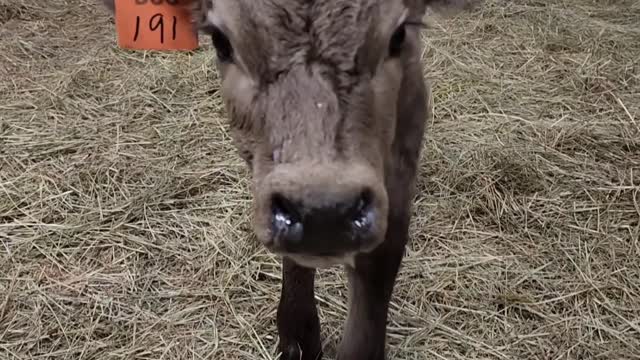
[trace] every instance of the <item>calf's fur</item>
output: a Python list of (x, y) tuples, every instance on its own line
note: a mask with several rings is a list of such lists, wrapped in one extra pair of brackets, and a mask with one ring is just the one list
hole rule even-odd
[[(234, 143), (251, 171), (254, 197), (255, 232), (265, 246), (283, 255), (283, 281), (277, 316), (280, 351), (284, 360), (309, 360), (322, 358), (320, 327), (314, 296), (315, 268), (344, 263), (349, 283), (349, 311), (338, 353), (338, 360), (381, 360), (385, 358), (386, 330), (388, 307), (407, 241), (414, 187), (425, 123), (431, 116), (430, 91), (424, 81), (419, 26), (427, 8), (460, 9), (469, 4), (460, 0), (192, 0), (193, 17), (198, 29), (212, 37), (218, 56), (217, 64), (222, 80), (222, 92), (228, 112)], [(269, 226), (269, 195), (276, 189), (309, 201), (320, 201), (351, 186), (363, 185), (373, 190), (377, 215), (373, 242), (351, 253), (329, 257), (287, 253), (274, 245)], [(112, 12), (114, 0), (102, 0)]]

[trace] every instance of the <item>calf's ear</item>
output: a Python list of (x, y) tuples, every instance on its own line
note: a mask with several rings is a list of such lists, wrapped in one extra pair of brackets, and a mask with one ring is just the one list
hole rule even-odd
[(207, 19), (209, 11), (213, 8), (213, 0), (192, 0), (190, 5), (191, 9), (191, 14), (193, 23), (196, 29), (201, 29), (207, 25)]

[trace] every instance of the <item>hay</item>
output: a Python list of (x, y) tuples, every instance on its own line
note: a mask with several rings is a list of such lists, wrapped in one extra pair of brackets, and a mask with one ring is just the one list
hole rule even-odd
[[(280, 263), (254, 242), (248, 221), (247, 174), (230, 143), (210, 50), (189, 55), (128, 53), (114, 47), (112, 21), (92, 2), (80, 0), (0, 0), (0, 211), (0, 359), (271, 359), (277, 342), (274, 319), (279, 291)], [(639, 359), (640, 355), (640, 5), (636, 0), (488, 0), (484, 7), (447, 21), (436, 18), (424, 38), (430, 49), (425, 53), (426, 75), (434, 81), (435, 115), (424, 150), (410, 246), (396, 288), (389, 323), (390, 356), (395, 359)], [(346, 311), (344, 277), (339, 269), (320, 272), (317, 295), (329, 357), (334, 355)]]

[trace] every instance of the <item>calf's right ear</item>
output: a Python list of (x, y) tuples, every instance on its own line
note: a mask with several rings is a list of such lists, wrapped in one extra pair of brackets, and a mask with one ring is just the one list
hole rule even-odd
[(197, 30), (201, 29), (207, 25), (207, 18), (209, 11), (213, 8), (213, 4), (212, 0), (191, 0), (190, 9), (191, 7), (191, 13), (193, 24)]

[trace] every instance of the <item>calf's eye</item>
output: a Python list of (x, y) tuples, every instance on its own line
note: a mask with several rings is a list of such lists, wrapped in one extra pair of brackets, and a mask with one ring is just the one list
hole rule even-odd
[(399, 56), (402, 51), (406, 36), (406, 28), (405, 24), (401, 24), (395, 31), (392, 36), (390, 40), (389, 49), (389, 57), (395, 57)]
[(211, 34), (212, 42), (217, 54), (217, 56), (220, 62), (225, 63), (231, 62), (233, 59), (233, 48), (228, 38), (219, 28), (213, 26), (208, 29), (210, 34)]

